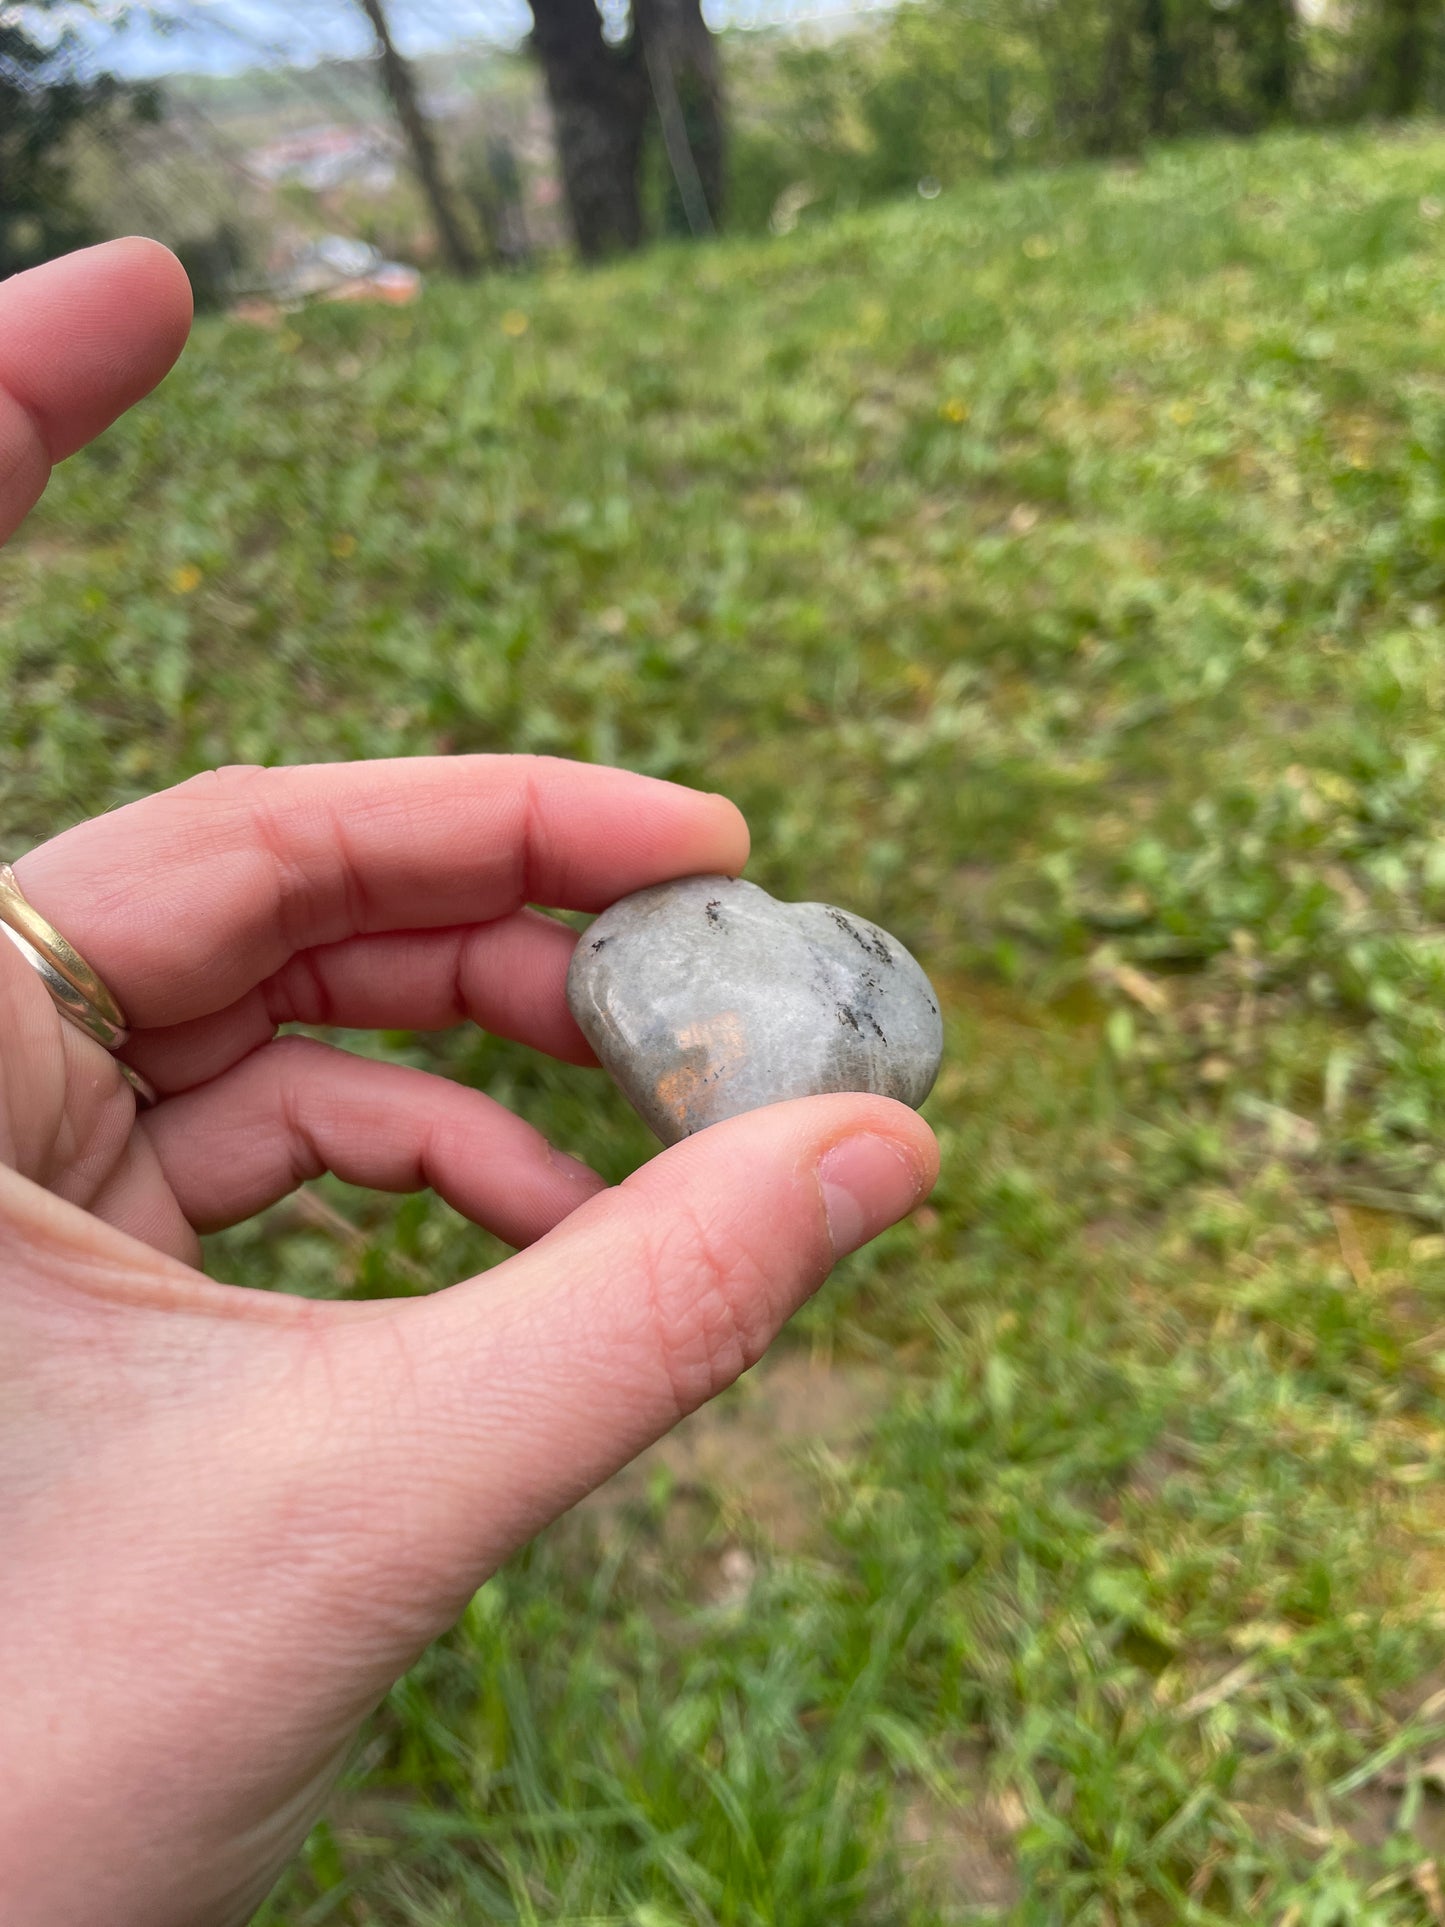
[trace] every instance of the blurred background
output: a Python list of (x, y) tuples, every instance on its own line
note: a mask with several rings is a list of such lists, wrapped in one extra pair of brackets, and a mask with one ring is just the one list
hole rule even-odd
[[(330, 278), (362, 279), (364, 243), (409, 268), (463, 274), (579, 255), (591, 259), (669, 236), (788, 231), (899, 193), (937, 194), (967, 181), (1094, 156), (1137, 155), (1145, 142), (1290, 125), (1343, 126), (1437, 110), (1445, 87), (1445, 16), (1431, 0), (1033, 0), (1015, 7), (988, 0), (719, 0), (710, 14), (695, 0), (545, 0), (530, 11), (525, 0), (176, 0), (29, 0), (0, 15), (0, 274), (82, 239), (142, 228), (182, 254), (204, 303), (221, 306), (260, 292), (304, 294)], [(413, 277), (391, 280), (398, 300)]]
[[(0, 273), (108, 233), (151, 232), (182, 253), (205, 313), (160, 393), (66, 466), (0, 567), (0, 850), (213, 765), (512, 748), (614, 762), (732, 794), (752, 821), (757, 882), (862, 911), (910, 945), (941, 990), (948, 1053), (928, 1111), (945, 1149), (935, 1198), (837, 1273), (765, 1364), (499, 1574), (383, 1707), (266, 1927), (450, 1927), (487, 1921), (662, 1927), (931, 1927), (935, 1923), (1443, 1927), (1445, 1911), (1445, 148), (1439, 0), (919, 0), (900, 6), (565, 0), (215, 0), (215, 5), (0, 7)], [(208, 1249), (219, 1276), (330, 1297), (420, 1293), (506, 1255), (434, 1199), (382, 1200), (323, 1180)], [(465, 1031), (349, 1036), (346, 1044), (484, 1086), (615, 1180), (656, 1148), (603, 1079)]]

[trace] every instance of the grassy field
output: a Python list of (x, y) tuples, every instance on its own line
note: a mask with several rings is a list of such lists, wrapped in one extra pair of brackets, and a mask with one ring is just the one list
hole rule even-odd
[[(943, 990), (949, 1053), (929, 1110), (946, 1150), (934, 1201), (841, 1272), (752, 1379), (515, 1561), (391, 1697), (297, 1872), (262, 1916), (269, 1927), (461, 1927), (479, 1922), (816, 1927), (972, 1922), (1396, 1927), (1445, 1924), (1445, 193), (1445, 137), (1225, 146), (986, 186), (763, 245), (668, 253), (604, 274), (433, 288), (412, 312), (312, 311), (271, 332), (207, 323), (162, 396), (66, 470), (9, 559), (0, 592), (0, 848), (216, 763), (515, 747), (619, 763), (728, 791), (751, 817), (758, 882), (854, 907), (899, 933)], [(392, 1203), (326, 1186), (212, 1246), (220, 1274), (325, 1294), (423, 1291), (503, 1254), (431, 1198)], [(354, 1041), (488, 1088), (612, 1176), (650, 1154), (648, 1136), (600, 1079), (464, 1033)]]

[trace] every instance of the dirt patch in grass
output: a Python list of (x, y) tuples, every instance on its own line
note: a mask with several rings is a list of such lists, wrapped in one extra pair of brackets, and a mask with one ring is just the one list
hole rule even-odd
[(1013, 1843), (1027, 1821), (1023, 1804), (1013, 1791), (991, 1792), (987, 1784), (987, 1757), (981, 1750), (957, 1749), (953, 1760), (952, 1789), (915, 1787), (900, 1796), (896, 1829), (898, 1853), (914, 1897), (927, 1896), (942, 1922), (975, 1916), (979, 1908), (1007, 1909), (1017, 1904), (1022, 1892)]
[[(1445, 1494), (1437, 1486), (1412, 1490), (1406, 1510), (1409, 1530), (1405, 1545), (1411, 1593), (1430, 1601), (1440, 1613), (1445, 1614)], [(1445, 1688), (1441, 1688), (1441, 1711), (1445, 1713)]]
[[(781, 1552), (800, 1553), (817, 1547), (830, 1462), (852, 1459), (863, 1449), (879, 1416), (898, 1392), (898, 1376), (880, 1366), (860, 1362), (820, 1363), (804, 1355), (785, 1353), (756, 1367), (726, 1396), (697, 1411), (585, 1501), (580, 1509), (604, 1527), (663, 1490), (670, 1518), (701, 1503), (716, 1510), (723, 1536), (757, 1540)], [(737, 1583), (739, 1575), (724, 1549), (717, 1578), (724, 1591)]]

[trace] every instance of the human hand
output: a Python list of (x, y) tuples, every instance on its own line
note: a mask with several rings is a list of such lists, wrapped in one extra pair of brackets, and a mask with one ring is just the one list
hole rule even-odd
[[(743, 866), (747, 830), (729, 803), (624, 773), (540, 759), (479, 757), (214, 774), (67, 832), (15, 864), (21, 888), (113, 988), (134, 1029), (126, 1054), (162, 1094), (143, 1114), (105, 1051), (61, 1020), (27, 960), (0, 940), (0, 1697), (0, 1912), (9, 1927), (186, 1927), (246, 1920), (311, 1822), (360, 1720), (496, 1566), (548, 1521), (750, 1365), (835, 1259), (908, 1210), (933, 1181), (936, 1153), (921, 1119), (882, 1098), (818, 1097), (737, 1118), (663, 1153), (613, 1191), (484, 1095), (274, 1032), (285, 1022), (426, 1029), (469, 1019), (573, 1062), (593, 1061), (562, 999), (573, 933), (527, 904), (594, 910), (653, 880)], [(0, 287), (0, 529), (8, 533), (38, 494), (48, 469), (158, 380), (183, 341), (190, 305), (180, 270), (161, 249), (131, 241), (73, 258)], [(528, 1249), (483, 1277), (405, 1303), (325, 1304), (222, 1287), (199, 1275), (197, 1233), (243, 1218), (323, 1169), (381, 1189), (435, 1188), (463, 1213)]]

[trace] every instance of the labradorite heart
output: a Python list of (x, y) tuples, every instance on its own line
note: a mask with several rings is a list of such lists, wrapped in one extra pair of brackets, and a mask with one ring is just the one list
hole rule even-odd
[(569, 1006), (603, 1065), (658, 1137), (668, 1145), (725, 1118), (784, 1099), (824, 1093), (867, 1090), (921, 1106), (937, 1075), (943, 1045), (938, 1002), (918, 962), (895, 939), (864, 919), (820, 902), (786, 903), (746, 881), (711, 874), (650, 887), (621, 900), (598, 917), (579, 942), (566, 982)]

